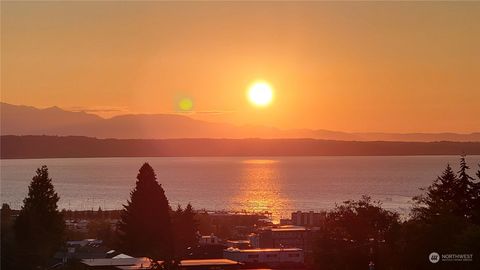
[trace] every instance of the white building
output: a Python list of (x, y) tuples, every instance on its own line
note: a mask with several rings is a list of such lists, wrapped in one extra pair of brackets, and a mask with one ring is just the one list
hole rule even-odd
[(302, 226), (284, 225), (285, 226), (267, 227), (261, 228), (255, 233), (249, 236), (250, 243), (253, 248), (300, 248), (307, 254), (311, 253), (315, 244), (315, 240), (318, 234), (318, 228), (313, 227), (311, 228), (307, 228)]
[(313, 212), (313, 211), (306, 212), (296, 211), (298, 212), (293, 212), (291, 215), (291, 225), (302, 226), (306, 226), (310, 227), (319, 226), (324, 222), (325, 218), (325, 214), (324, 212), (318, 213)]
[(244, 263), (248, 265), (266, 265), (276, 267), (274, 266), (287, 265), (299, 265), (304, 263), (304, 254), (302, 249), (296, 248), (275, 248), (253, 249), (241, 249), (229, 248), (224, 251), (224, 258), (239, 262)]
[(251, 248), (250, 241), (248, 240), (230, 240), (226, 241), (225, 245), (229, 248), (246, 249)]
[(211, 235), (205, 236), (201, 236), (199, 239), (199, 244), (202, 245), (219, 245), (221, 243), (221, 239), (216, 236), (212, 234)]

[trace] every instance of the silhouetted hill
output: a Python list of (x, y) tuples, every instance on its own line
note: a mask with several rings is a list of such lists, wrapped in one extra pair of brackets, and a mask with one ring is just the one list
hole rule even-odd
[(447, 133), (437, 133), (433, 134), (423, 133), (401, 134), (379, 133), (351, 133), (322, 130), (298, 129), (284, 130), (270, 127), (258, 126), (241, 126), (223, 123), (215, 123), (193, 119), (187, 116), (171, 114), (154, 114), (122, 115), (107, 119), (102, 118), (96, 115), (83, 112), (69, 112), (56, 107), (44, 109), (0, 103), (1, 135), (44, 135), (67, 136), (84, 136), (100, 138), (139, 139), (193, 138), (308, 138), (332, 140), (359, 141), (480, 141), (480, 133), (463, 134)]
[(470, 155), (480, 155), (480, 142), (367, 142), (335, 141), (308, 139), (162, 139), (152, 140), (130, 139), (102, 139), (74, 136), (65, 137), (51, 136), (1, 136), (1, 158), (63, 158), (86, 157), (149, 157), (172, 156), (302, 156), (325, 155), (459, 155), (463, 153)]

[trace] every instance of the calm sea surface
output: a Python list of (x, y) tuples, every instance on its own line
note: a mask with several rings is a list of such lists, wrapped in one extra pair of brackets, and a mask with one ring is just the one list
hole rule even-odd
[[(14, 209), (19, 209), (26, 194), (28, 185), (38, 166), (48, 165), (56, 189), (61, 198), (59, 208), (74, 209), (96, 209), (100, 206), (104, 209), (120, 209), (129, 197), (130, 192), (135, 184), (137, 172), (143, 162), (149, 162), (155, 170), (159, 181), (164, 188), (171, 205), (191, 203), (196, 209), (222, 210), (271, 211), (275, 221), (282, 217), (289, 217), (290, 212), (298, 210), (316, 210), (329, 209), (347, 199), (359, 199), (363, 193), (381, 201), (386, 208), (395, 210), (403, 214), (408, 214), (411, 201), (411, 197), (420, 193), (419, 188), (428, 186), (442, 171), (448, 162), (458, 171), (458, 156), (411, 156), (407, 157), (250, 157), (140, 158), (97, 158), (1, 160), (1, 203), (9, 203)], [(470, 165), (472, 176), (480, 161), (480, 156), (469, 156), (467, 159)]]

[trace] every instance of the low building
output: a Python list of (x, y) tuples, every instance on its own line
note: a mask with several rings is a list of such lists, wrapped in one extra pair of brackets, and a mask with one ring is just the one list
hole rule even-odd
[(78, 220), (74, 220), (66, 219), (65, 222), (66, 227), (70, 230), (78, 232), (86, 233), (88, 232), (88, 228), (89, 220), (84, 219)]
[(325, 213), (316, 213), (312, 211), (306, 212), (296, 211), (298, 212), (293, 212), (291, 215), (291, 225), (302, 226), (312, 227), (316, 227), (321, 226), (325, 219)]
[(256, 233), (250, 235), (250, 242), (252, 247), (257, 248), (299, 248), (303, 250), (308, 253), (311, 252), (316, 238), (317, 233), (317, 229), (313, 228), (308, 228), (301, 226), (286, 225), (286, 226), (271, 227), (267, 227), (259, 229)]
[(78, 240), (68, 241), (67, 240), (66, 245), (69, 246), (75, 247), (73, 246), (83, 247), (88, 245), (91, 246), (99, 246), (103, 244), (103, 240), (93, 239), (84, 239), (82, 240)]
[(117, 269), (121, 269), (125, 270), (130, 269), (151, 269), (156, 264), (153, 260), (147, 257), (141, 257), (137, 258), (113, 258), (91, 259), (87, 259), (81, 260), (81, 264), (85, 266), (86, 269), (106, 269), (110, 270)]
[(190, 247), (186, 259), (209, 259), (222, 258), (223, 251), (226, 247), (221, 239), (213, 234), (209, 235), (201, 236), (199, 238), (198, 245)]
[(241, 265), (242, 264), (237, 261), (235, 261), (227, 259), (202, 259), (198, 260), (181, 260), (179, 266), (180, 269), (197, 270), (208, 270), (213, 269), (218, 270), (223, 269), (227, 270), (228, 269), (239, 269)]
[(307, 231), (305, 227), (293, 226), (289, 225), (287, 226), (271, 227), (267, 227), (259, 229), (257, 233), (250, 235), (250, 240), (252, 247), (257, 248), (305, 248), (305, 240)]
[(72, 260), (88, 259), (107, 258), (109, 249), (103, 245), (103, 240), (91, 239), (83, 239), (85, 240), (71, 241), (67, 241), (65, 247), (63, 247), (54, 254), (53, 262), (58, 263), (65, 263)]
[(245, 249), (241, 249), (229, 248), (224, 251), (224, 258), (243, 263), (248, 267), (298, 267), (304, 265), (304, 257), (303, 250), (298, 248), (287, 248)]
[(202, 235), (199, 239), (199, 244), (202, 245), (217, 245), (221, 244), (221, 239), (218, 237), (212, 234), (211, 235), (203, 236)]
[(282, 218), (281, 220), (280, 218), (280, 223), (278, 224), (283, 225), (293, 225), (292, 222), (292, 220), (287, 218)]
[(228, 240), (227, 242), (226, 240), (225, 246), (229, 248), (232, 247), (230, 248), (246, 249), (251, 248), (250, 241), (248, 240)]
[[(163, 261), (155, 261), (147, 257), (131, 258), (121, 258), (99, 259), (92, 259), (82, 260), (81, 262), (85, 267), (86, 269), (131, 270), (158, 269), (162, 269)], [(223, 259), (209, 259), (187, 260), (181, 260), (178, 265), (178, 269), (191, 270), (208, 270), (212, 269), (219, 270), (228, 270), (239, 269), (242, 264), (236, 261), (221, 258)]]

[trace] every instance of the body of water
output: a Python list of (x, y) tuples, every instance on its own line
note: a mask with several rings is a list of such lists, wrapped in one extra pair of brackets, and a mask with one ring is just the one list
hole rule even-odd
[[(382, 202), (385, 208), (393, 209), (403, 214), (407, 214), (411, 205), (411, 197), (420, 194), (419, 188), (428, 186), (440, 174), (449, 162), (457, 171), (459, 156), (413, 156), (373, 157), (204, 157), (110, 158), (38, 159), (1, 160), (1, 202), (10, 204), (12, 208), (19, 209), (27, 192), (27, 188), (36, 169), (42, 165), (48, 166), (56, 190), (61, 198), (58, 207), (73, 210), (99, 209), (120, 209), (129, 197), (129, 193), (134, 187), (138, 170), (144, 162), (149, 162), (156, 172), (158, 180), (164, 188), (171, 205), (191, 203), (196, 209), (222, 210), (271, 211), (275, 221), (282, 217), (289, 217), (291, 212), (297, 210), (316, 211), (334, 208), (335, 204), (350, 199), (359, 199), (364, 194)], [(480, 161), (480, 156), (469, 156), (467, 159), (474, 175)]]

